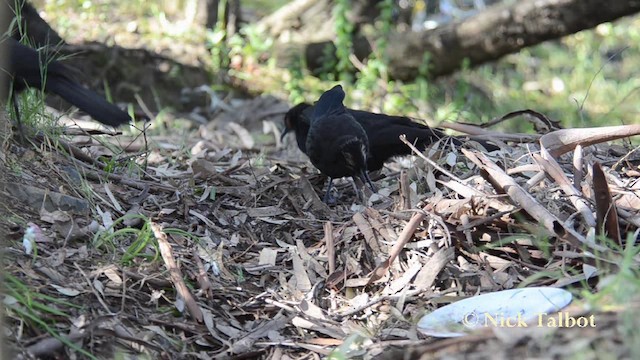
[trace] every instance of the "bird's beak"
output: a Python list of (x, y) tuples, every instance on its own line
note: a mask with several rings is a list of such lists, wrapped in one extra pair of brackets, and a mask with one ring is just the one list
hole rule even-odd
[(285, 128), (281, 135), (280, 140), (282, 142), (284, 138), (289, 132), (290, 129), (285, 127)]

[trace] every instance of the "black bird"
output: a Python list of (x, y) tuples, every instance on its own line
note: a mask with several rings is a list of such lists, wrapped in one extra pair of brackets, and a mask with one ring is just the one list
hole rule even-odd
[[(47, 61), (45, 53), (40, 53), (34, 49), (21, 44), (13, 38), (7, 38), (7, 49), (10, 53), (7, 72), (12, 79), (13, 93), (21, 92), (27, 88), (36, 88), (43, 89), (47, 92), (57, 94), (65, 100), (88, 114), (96, 120), (106, 125), (114, 127), (131, 122), (131, 118), (128, 114), (109, 102), (101, 96), (76, 82), (70, 76), (71, 70), (57, 61)], [(13, 99), (17, 109), (17, 102), (14, 94)]]
[(327, 190), (324, 197), (324, 202), (329, 202), (333, 179), (347, 176), (358, 177), (370, 186), (372, 191), (376, 191), (368, 175), (367, 168), (367, 160), (369, 149), (369, 143), (364, 129), (347, 110), (343, 104), (345, 94), (341, 86), (338, 85), (322, 94), (310, 116), (310, 124), (306, 138), (305, 149), (313, 165), (330, 178)]
[[(393, 116), (352, 109), (345, 109), (365, 130), (369, 143), (369, 155), (367, 159), (367, 170), (374, 171), (381, 169), (386, 161), (395, 156), (407, 155), (411, 154), (411, 149), (399, 139), (400, 134), (405, 134), (408, 141), (422, 149), (446, 136), (441, 130), (431, 128), (425, 125), (417, 123), (407, 117)], [(314, 106), (307, 103), (300, 103), (289, 110), (284, 117), (285, 129), (282, 138), (291, 130), (295, 131), (298, 148), (307, 155), (306, 143), (310, 125), (310, 120), (317, 104)], [(452, 138), (454, 145), (463, 144), (458, 139)]]
[(57, 47), (67, 44), (59, 35), (45, 20), (41, 18), (36, 8), (26, 0), (19, 0), (17, 1), (7, 1), (12, 14), (15, 14), (14, 19), (10, 28), (11, 36), (18, 41), (22, 38), (28, 38), (28, 43), (40, 47)]

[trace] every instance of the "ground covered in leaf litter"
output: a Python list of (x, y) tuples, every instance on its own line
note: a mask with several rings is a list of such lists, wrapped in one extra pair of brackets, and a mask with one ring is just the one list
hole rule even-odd
[[(11, 165), (4, 180), (7, 241), (4, 261), (7, 277), (5, 333), (14, 355), (58, 358), (144, 354), (156, 359), (261, 358), (275, 359), (324, 357), (334, 350), (346, 356), (375, 359), (453, 357), (561, 356), (577, 352), (630, 357), (621, 320), (625, 313), (619, 308), (598, 312), (598, 328), (485, 329), (463, 338), (439, 340), (421, 335), (415, 326), (421, 315), (461, 298), (524, 285), (588, 288), (620, 262), (621, 254), (595, 242), (593, 230), (601, 221), (612, 241), (623, 242), (630, 232), (635, 240), (640, 221), (639, 153), (623, 145), (599, 144), (605, 140), (639, 133), (635, 126), (591, 130), (548, 130), (546, 136), (490, 133), (453, 123), (447, 126), (497, 139), (502, 149), (489, 153), (473, 142), (463, 149), (452, 149), (444, 139), (419, 157), (398, 160), (373, 177), (380, 191), (361, 204), (348, 181), (338, 183), (338, 204), (330, 207), (321, 202), (325, 182), (294, 145), (293, 137), (279, 145), (279, 128), (288, 105), (265, 97), (229, 104), (207, 125), (185, 133), (162, 136), (75, 135), (56, 141), (40, 135), (33, 138), (34, 147), (9, 141), (4, 162)], [(524, 111), (517, 116), (544, 122), (544, 115)], [(27, 255), (22, 240), (27, 232), (35, 248)], [(579, 142), (598, 143), (574, 153), (567, 153)], [(577, 315), (592, 312), (575, 304), (569, 311)], [(603, 180), (612, 195), (603, 194)], [(610, 217), (613, 202), (618, 216)]]

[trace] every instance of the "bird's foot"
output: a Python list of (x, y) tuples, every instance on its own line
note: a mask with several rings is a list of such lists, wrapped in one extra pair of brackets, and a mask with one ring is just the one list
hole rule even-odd
[[(377, 192), (376, 187), (372, 183), (367, 174), (365, 178), (365, 176), (360, 176), (353, 176), (353, 185), (354, 191), (359, 202), (366, 206), (368, 202), (368, 200), (373, 194)], [(367, 183), (369, 188), (367, 190)]]
[(323, 202), (328, 205), (335, 205), (337, 202), (337, 198), (335, 197), (331, 194), (332, 184), (333, 179), (331, 177), (325, 194), (323, 198)]
[(365, 170), (361, 173), (360, 177), (363, 182), (367, 184), (373, 193), (375, 193), (377, 192), (377, 188), (375, 186), (372, 182), (367, 171)]
[(337, 197), (328, 192), (325, 195), (323, 198), (323, 202), (328, 205), (336, 205), (337, 203)]

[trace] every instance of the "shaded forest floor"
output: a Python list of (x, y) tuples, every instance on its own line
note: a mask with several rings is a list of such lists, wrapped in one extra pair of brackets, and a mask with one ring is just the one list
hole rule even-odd
[[(317, 358), (329, 355), (378, 359), (555, 357), (606, 358), (636, 358), (640, 352), (639, 320), (635, 315), (638, 304), (638, 250), (635, 246), (640, 222), (640, 154), (628, 142), (603, 143), (608, 131), (600, 129), (578, 160), (562, 146), (589, 136), (580, 130), (565, 137), (553, 127), (536, 135), (491, 133), (490, 138), (500, 141), (500, 150), (489, 153), (472, 141), (462, 149), (451, 148), (445, 138), (420, 156), (398, 159), (373, 176), (379, 191), (362, 203), (347, 180), (338, 183), (339, 204), (328, 206), (321, 202), (325, 181), (295, 146), (293, 135), (279, 142), (283, 116), (290, 104), (268, 96), (218, 99), (213, 95), (205, 124), (166, 121), (153, 123), (154, 131), (117, 134), (69, 129), (61, 138), (45, 132), (31, 137), (28, 145), (11, 138), (4, 141), (2, 184), (5, 243), (5, 335), (14, 358), (29, 353), (48, 358), (80, 357), (174, 359), (241, 358)], [(463, 338), (435, 339), (421, 335), (416, 326), (421, 316), (441, 306), (469, 296), (521, 286), (560, 286), (573, 292), (576, 300), (566, 311), (575, 316), (595, 314), (597, 328), (569, 328), (483, 329)], [(595, 163), (601, 164), (618, 216), (605, 224), (620, 228), (621, 238), (605, 239), (594, 234), (595, 222), (601, 215), (593, 199), (603, 191)], [(25, 253), (24, 236), (33, 240), (34, 252)], [(517, 118), (539, 122), (542, 118), (527, 114)], [(93, 125), (64, 117), (66, 124)], [(400, 238), (409, 242), (395, 249)], [(545, 143), (549, 156), (539, 149)]]

